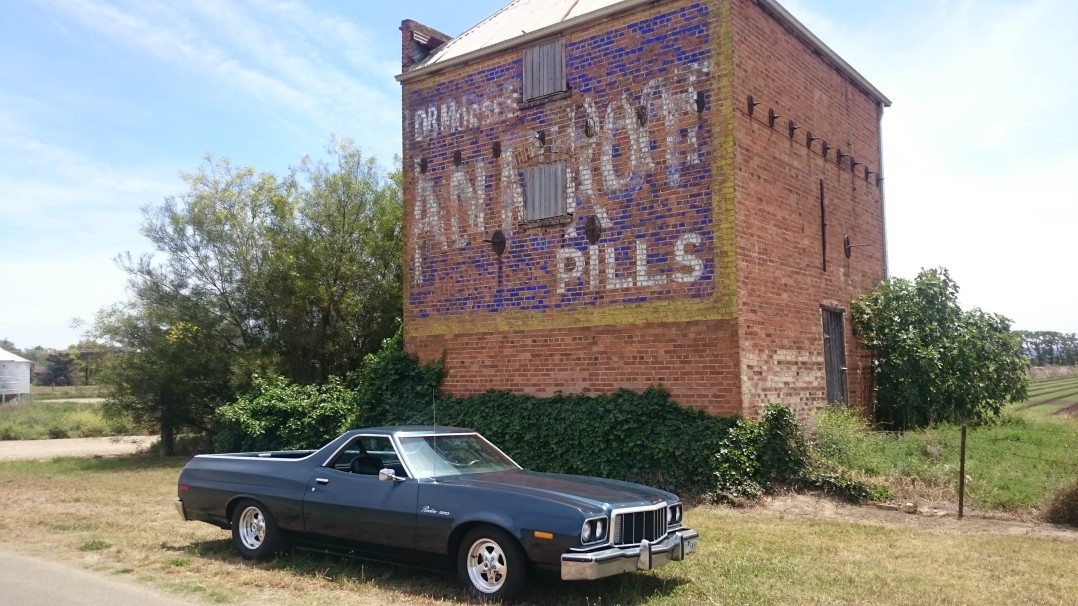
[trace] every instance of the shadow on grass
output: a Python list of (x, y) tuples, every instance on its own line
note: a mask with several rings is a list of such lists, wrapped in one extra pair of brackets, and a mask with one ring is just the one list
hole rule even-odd
[[(371, 583), (382, 589), (430, 599), (472, 603), (451, 573), (298, 550), (287, 552), (268, 562), (253, 562), (242, 559), (234, 549), (230, 539), (198, 540), (184, 546), (162, 544), (162, 549), (186, 553), (192, 556), (234, 564), (239, 571), (244, 567), (253, 567), (316, 579), (331, 580), (342, 586)], [(653, 573), (630, 573), (596, 581), (568, 582), (560, 580), (556, 575), (539, 573), (530, 575), (527, 587), (516, 603), (541, 606), (554, 605), (641, 604), (672, 593), (689, 581), (684, 579), (657, 576)]]

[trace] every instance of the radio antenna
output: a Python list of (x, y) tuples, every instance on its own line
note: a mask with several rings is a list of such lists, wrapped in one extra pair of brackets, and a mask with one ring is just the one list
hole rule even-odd
[(433, 424), (434, 430), (432, 439), (433, 443), (432, 448), (432, 469), (433, 477), (436, 482), (437, 476), (437, 435), (437, 402), (434, 389), (432, 389), (431, 395), (433, 415)]

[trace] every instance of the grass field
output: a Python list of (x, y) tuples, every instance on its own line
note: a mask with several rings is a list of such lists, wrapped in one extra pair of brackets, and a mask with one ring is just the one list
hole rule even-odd
[(31, 399), (36, 402), (55, 400), (65, 400), (103, 397), (106, 390), (105, 386), (99, 385), (67, 386), (49, 386), (31, 385)]
[[(971, 506), (1033, 516), (1057, 493), (1078, 480), (1078, 376), (1058, 376), (1033, 383), (1028, 401), (1008, 406), (998, 423), (968, 430), (966, 450), (967, 502)], [(919, 498), (957, 502), (961, 428), (949, 425), (898, 434), (869, 431), (859, 419), (839, 412), (816, 419), (819, 426), (820, 453), (829, 461), (871, 482), (892, 487), (899, 499)]]
[[(523, 596), (522, 603), (543, 605), (692, 604), (790, 605), (797, 604), (1073, 604), (1078, 587), (1078, 534), (986, 520), (961, 522), (901, 514), (891, 521), (855, 521), (775, 514), (763, 509), (738, 510), (704, 507), (688, 510), (687, 523), (702, 533), (698, 556), (651, 573), (636, 573), (597, 582), (566, 583), (553, 579), (538, 579)], [(97, 571), (127, 577), (208, 603), (302, 605), (405, 604), (455, 604), (468, 602), (450, 575), (327, 556), (292, 554), (269, 563), (246, 563), (232, 550), (228, 533), (205, 524), (181, 522), (171, 505), (182, 459), (127, 458), (0, 463), (0, 483), (5, 505), (0, 510), (0, 542), (25, 553), (69, 561)]]
[(97, 402), (84, 403), (77, 401), (57, 400), (53, 401), (26, 403), (8, 402), (0, 405), (0, 440), (20, 440), (114, 436), (121, 435), (132, 435), (133, 429), (126, 423), (107, 421), (101, 413), (101, 404)]
[(1078, 417), (1078, 373), (1067, 376), (1057, 376), (1034, 381), (1030, 386), (1027, 400), (1020, 404), (1014, 405), (1012, 409), (1040, 416), (1067, 415)]

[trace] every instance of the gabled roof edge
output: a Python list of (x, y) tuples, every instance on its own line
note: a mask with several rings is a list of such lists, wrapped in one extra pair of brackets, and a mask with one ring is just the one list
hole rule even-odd
[(840, 72), (851, 80), (867, 94), (885, 107), (889, 107), (892, 103), (888, 98), (840, 56), (823, 42), (775, 0), (755, 0), (763, 9), (779, 22), (787, 27), (804, 42), (817, 51)]
[(657, 2), (659, 0), (624, 0), (624, 1), (563, 21), (558, 22), (546, 27), (488, 46), (458, 56), (444, 61), (416, 67), (409, 71), (394, 77), (399, 82), (405, 82), (426, 74), (436, 73), (442, 69), (473, 61), (498, 52), (526, 44), (575, 27), (644, 5)]

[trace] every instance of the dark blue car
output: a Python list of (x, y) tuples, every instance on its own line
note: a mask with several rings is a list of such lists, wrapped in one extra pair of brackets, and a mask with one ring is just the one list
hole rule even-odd
[(287, 546), (438, 569), (454, 569), (463, 585), (471, 594), (491, 599), (511, 599), (522, 590), (531, 569), (552, 571), (566, 580), (596, 579), (636, 570), (649, 570), (689, 556), (697, 548), (698, 532), (683, 526), (683, 506), (675, 494), (633, 483), (589, 477), (526, 471), (475, 431), (460, 428), (411, 426), (351, 430), (318, 450), (198, 455), (180, 473), (176, 507), (182, 517), (231, 529), (234, 543), (243, 558), (269, 558)]

